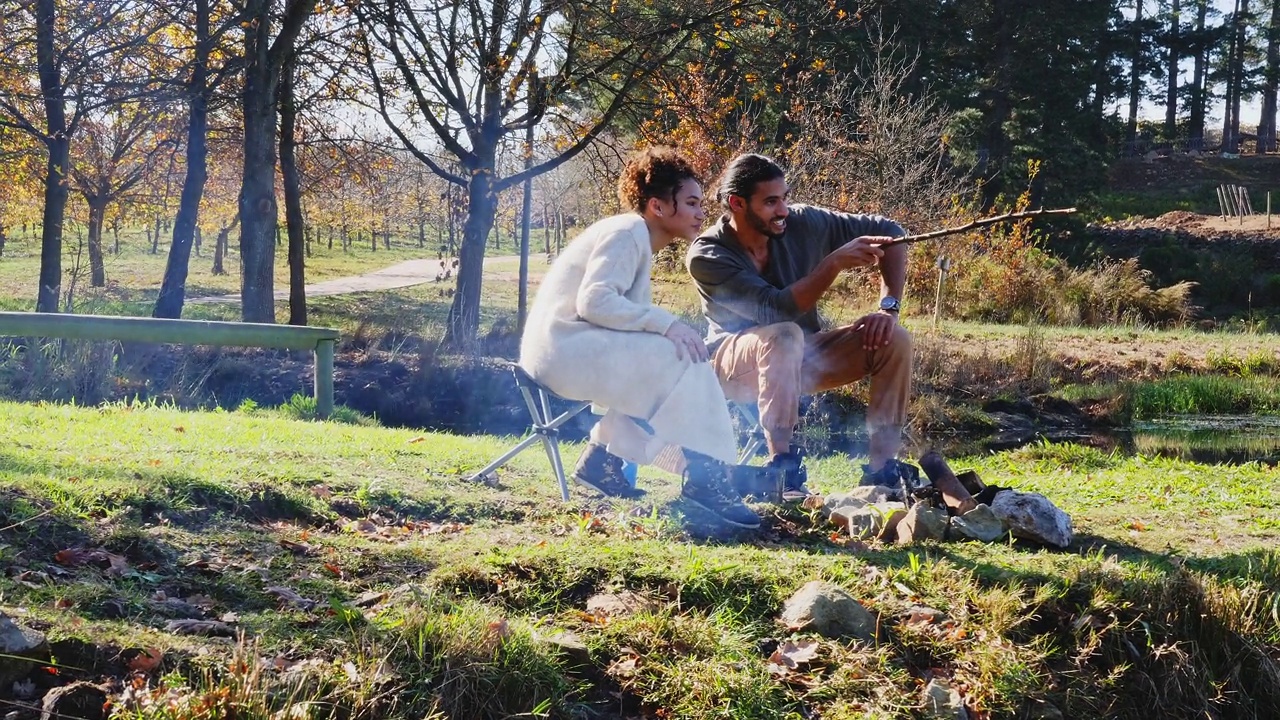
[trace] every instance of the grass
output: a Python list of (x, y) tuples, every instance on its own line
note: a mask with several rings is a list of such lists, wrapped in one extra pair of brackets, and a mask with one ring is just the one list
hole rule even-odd
[[(987, 482), (1045, 493), (1073, 516), (1080, 540), (1070, 552), (1049, 552), (1019, 543), (951, 543), (902, 548), (834, 539), (813, 513), (762, 506), (767, 530), (738, 540), (709, 540), (677, 501), (677, 479), (645, 469), (643, 501), (560, 500), (541, 452), (525, 452), (502, 471), (498, 488), (472, 484), (465, 479), (513, 441), (291, 419), (295, 411), (183, 412), (157, 405), (110, 404), (99, 407), (0, 403), (7, 441), (0, 453), (0, 592), (5, 612), (50, 634), (69, 675), (126, 677), (115, 711), (126, 718), (269, 717), (459, 718), (649, 716), (677, 718), (912, 717), (920, 712), (920, 686), (931, 677), (961, 688), (973, 717), (1017, 717), (1049, 702), (1068, 717), (1241, 717), (1280, 700), (1275, 678), (1280, 490), (1262, 465), (1217, 467), (1050, 444), (953, 462), (954, 467), (974, 466)], [(879, 616), (884, 633), (875, 644), (791, 635), (773, 621), (790, 593), (816, 577), (838, 583)], [(651, 598), (649, 609), (619, 617), (594, 616), (583, 609), (589, 594), (627, 589)], [(856, 483), (849, 458), (829, 457), (811, 462), (811, 484), (829, 493)], [(782, 674), (768, 669), (771, 646), (785, 639), (816, 641), (814, 658)], [(168, 623), (199, 615), (226, 622), (239, 639), (180, 633)], [(907, 623), (913, 604), (934, 607), (944, 619)], [(571, 654), (549, 639), (569, 631), (584, 648)], [(159, 663), (137, 662), (137, 648), (154, 650)]]

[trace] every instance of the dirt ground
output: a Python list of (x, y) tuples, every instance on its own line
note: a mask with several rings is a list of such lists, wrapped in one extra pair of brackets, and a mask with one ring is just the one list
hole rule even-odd
[[(1262, 236), (1280, 238), (1280, 212), (1270, 216), (1260, 213), (1242, 217), (1225, 217), (1218, 215), (1204, 215), (1181, 210), (1166, 213), (1155, 218), (1135, 218), (1108, 224), (1113, 227), (1133, 229), (1140, 228), (1151, 228), (1181, 231), (1197, 235), (1210, 236), (1219, 236), (1225, 233), (1234, 234), (1245, 234), (1253, 237)], [(1280, 211), (1280, 202), (1275, 209)]]

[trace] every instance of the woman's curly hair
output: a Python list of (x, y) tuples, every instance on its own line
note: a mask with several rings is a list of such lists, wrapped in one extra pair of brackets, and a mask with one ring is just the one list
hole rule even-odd
[(643, 214), (646, 203), (651, 198), (669, 199), (674, 202), (676, 193), (681, 185), (688, 180), (702, 182), (690, 162), (675, 148), (668, 146), (652, 146), (631, 154), (625, 165), (618, 180), (618, 198), (624, 208)]

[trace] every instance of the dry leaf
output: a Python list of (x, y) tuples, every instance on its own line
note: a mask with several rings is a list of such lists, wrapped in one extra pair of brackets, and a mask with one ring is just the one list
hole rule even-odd
[(173, 428), (175, 432), (180, 433), (184, 433), (185, 431), (185, 427), (183, 426), (176, 426)]
[(230, 637), (234, 635), (232, 628), (224, 622), (211, 620), (180, 619), (171, 621), (166, 624), (166, 630), (178, 634), (197, 635)]
[(330, 499), (332, 496), (332, 492), (325, 484), (318, 484), (310, 487), (310, 492), (316, 497), (322, 499)]
[(304, 598), (295, 591), (286, 587), (280, 586), (273, 586), (265, 588), (266, 592), (274, 595), (288, 604), (303, 610), (310, 610), (319, 605), (319, 601)]
[(282, 538), (278, 541), (280, 545), (291, 552), (298, 555), (309, 555), (315, 551), (312, 547), (304, 542), (297, 542)]
[(73, 601), (67, 598), (60, 598), (54, 602), (54, 607), (57, 609), (69, 609), (75, 606), (74, 605)]
[(322, 566), (328, 571), (341, 579), (344, 575), (342, 569), (335, 564), (326, 562)]
[(423, 442), (427, 439), (425, 436), (417, 436), (412, 438), (407, 442), (410, 444), (415, 444)]
[(158, 667), (162, 661), (163, 657), (163, 653), (159, 649), (153, 648), (139, 650), (138, 654), (128, 661), (126, 665), (129, 670), (136, 672), (150, 672)]

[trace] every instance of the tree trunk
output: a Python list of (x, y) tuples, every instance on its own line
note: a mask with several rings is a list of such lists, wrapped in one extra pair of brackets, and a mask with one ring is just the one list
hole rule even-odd
[(1236, 0), (1233, 15), (1227, 57), (1227, 82), (1224, 112), (1222, 153), (1237, 153), (1239, 148), (1238, 143), (1238, 119), (1239, 97), (1241, 89), (1242, 71), (1241, 65), (1244, 25), (1242, 21), (1242, 14), (1247, 4), (1247, 0)]
[(1277, 127), (1277, 91), (1280, 84), (1280, 0), (1272, 0), (1270, 19), (1267, 28), (1266, 66), (1264, 72), (1264, 86), (1262, 94), (1262, 106), (1257, 135), (1257, 153), (1275, 152), (1277, 143), (1276, 135)]
[(4, 249), (7, 238), (6, 235), (6, 228), (2, 220), (0, 220), (0, 257), (3, 257)]
[(1181, 56), (1179, 45), (1180, 39), (1180, 0), (1172, 0), (1167, 57), (1167, 70), (1165, 133), (1166, 139), (1171, 141), (1176, 137), (1177, 131), (1178, 66)]
[(457, 276), (457, 289), (453, 299), (447, 321), (444, 343), (447, 347), (460, 351), (471, 351), (474, 347), (478, 328), (484, 258), (487, 238), (494, 222), (496, 210), (496, 196), (492, 187), (493, 173), (490, 164), (472, 174), (468, 186), (468, 208), (459, 255), (459, 266)]
[(275, 233), (278, 221), (278, 212), (274, 182), (276, 165), (276, 89), (278, 73), (270, 58), (270, 3), (265, 0), (256, 0), (246, 12), (244, 52), (245, 63), (242, 105), (244, 128), (242, 185), (238, 200), (241, 228), (240, 234), (242, 319), (247, 322), (275, 323), (275, 314), (273, 291)]
[(118, 256), (120, 253), (120, 217), (118, 212), (113, 218), (111, 227), (113, 234), (113, 255)]
[(299, 174), (295, 154), (295, 129), (297, 112), (294, 100), (295, 57), (291, 55), (282, 68), (279, 90), (280, 132), (280, 160), (285, 199), (288, 242), (288, 259), (290, 274), (290, 286), (289, 299), (290, 309), (289, 324), (303, 326), (307, 325), (307, 313), (305, 287), (304, 228)]
[(229, 247), (229, 233), (239, 222), (239, 217), (237, 214), (229, 224), (221, 229), (216, 237), (213, 264), (211, 271), (213, 275), (221, 275), (226, 274), (224, 266), (224, 259)]
[(1127, 127), (1126, 136), (1131, 152), (1137, 153), (1137, 117), (1142, 80), (1141, 63), (1141, 53), (1142, 47), (1141, 26), (1144, 0), (1135, 0), (1135, 8), (1134, 27), (1132, 35), (1132, 47), (1130, 89)]
[(201, 256), (202, 242), (202, 232), (200, 227), (198, 224), (194, 226), (193, 238), (194, 242), (194, 248), (193, 246), (194, 253), (197, 257)]
[(162, 231), (162, 220), (161, 216), (157, 215), (154, 221), (154, 233), (151, 234), (152, 242), (151, 254), (158, 254), (159, 250), (158, 245), (160, 235)]
[[(519, 253), (520, 257), (519, 268), (517, 326), (517, 336), (522, 335), (527, 317), (529, 270), (530, 238), (533, 199), (532, 194), (532, 175), (524, 181), (521, 213)], [(534, 126), (531, 122), (526, 130), (525, 141), (525, 170), (531, 168), (533, 163)]]
[(89, 207), (88, 230), (88, 250), (90, 266), (91, 286), (97, 288), (105, 286), (105, 272), (102, 245), (102, 231), (104, 222), (107, 199), (103, 196), (86, 198)]
[(46, 169), (39, 283), (36, 312), (57, 312), (61, 285), (62, 232), (68, 195), (69, 151), (70, 146), (65, 111), (65, 98), (54, 43), (56, 16), (56, 0), (35, 0), (37, 47), (37, 64), (45, 113), (46, 129), (44, 140), (48, 154)]
[(1206, 103), (1206, 94), (1205, 90), (1207, 57), (1209, 50), (1208, 45), (1204, 40), (1207, 18), (1208, 0), (1196, 0), (1197, 13), (1196, 28), (1196, 46), (1194, 60), (1190, 104), (1190, 116), (1188, 130), (1190, 141), (1198, 144), (1195, 149), (1203, 149), (1204, 144)]
[(187, 90), (189, 114), (187, 136), (186, 170), (163, 280), (153, 313), (156, 318), (180, 318), (185, 300), (185, 283), (188, 276), (191, 249), (194, 242), (197, 256), (200, 248), (199, 227), (199, 208), (207, 178), (207, 165), (208, 99), (211, 91), (208, 85), (208, 62), (210, 51), (210, 0), (196, 0), (196, 38), (195, 55)]

